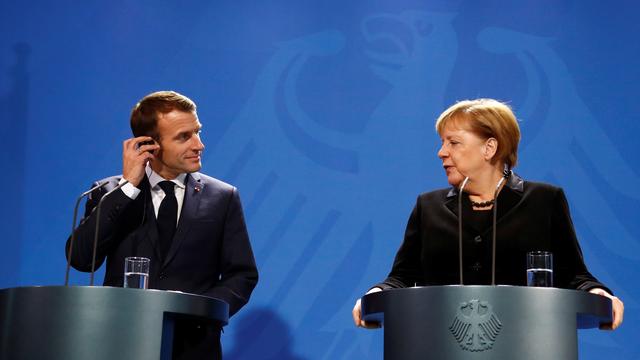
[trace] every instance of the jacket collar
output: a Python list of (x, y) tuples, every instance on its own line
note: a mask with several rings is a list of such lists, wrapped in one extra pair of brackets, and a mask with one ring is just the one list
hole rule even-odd
[[(519, 205), (523, 198), (524, 192), (524, 180), (520, 177), (511, 171), (506, 183), (498, 197), (498, 207), (497, 222), (499, 223), (503, 218), (507, 216)], [(447, 198), (444, 204), (448, 209), (452, 213), (456, 216), (458, 216), (458, 203), (457, 199), (458, 191), (456, 188), (452, 188), (447, 195)], [(468, 226), (466, 223), (465, 228)]]
[[(167, 254), (166, 258), (162, 259), (162, 268), (166, 267), (175, 256), (183, 241), (190, 229), (193, 221), (197, 216), (200, 201), (205, 184), (202, 181), (200, 173), (195, 172), (186, 175), (184, 180), (185, 192), (181, 213), (173, 240), (170, 248)], [(147, 237), (154, 249), (157, 258), (161, 260), (161, 256), (157, 242), (158, 237), (159, 237), (156, 224), (154, 208), (149, 195), (145, 195), (143, 200), (147, 203), (145, 216), (151, 220), (147, 229)], [(141, 182), (141, 190), (147, 192), (151, 191), (149, 182), (145, 176), (145, 180)]]
[[(505, 185), (504, 186), (508, 188), (521, 194), (524, 192), (524, 180), (518, 175), (511, 170), (509, 170), (509, 176)], [(457, 187), (452, 187), (448, 193), (446, 198), (449, 198), (457, 196), (459, 191)]]

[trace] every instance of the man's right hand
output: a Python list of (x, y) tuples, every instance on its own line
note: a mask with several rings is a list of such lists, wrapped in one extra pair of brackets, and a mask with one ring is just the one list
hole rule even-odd
[[(138, 186), (144, 177), (145, 173), (145, 167), (149, 160), (154, 158), (153, 152), (161, 147), (150, 137), (146, 136), (139, 137), (128, 139), (123, 142), (123, 177), (136, 187)], [(140, 145), (140, 143), (147, 141), (154, 141), (154, 144)]]

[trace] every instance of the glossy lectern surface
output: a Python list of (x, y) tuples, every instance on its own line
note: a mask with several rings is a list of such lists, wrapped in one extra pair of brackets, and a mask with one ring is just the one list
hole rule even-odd
[(171, 355), (171, 345), (174, 321), (197, 321), (214, 326), (226, 326), (228, 319), (228, 304), (223, 301), (203, 296), (169, 291), (131, 289), (108, 287), (21, 287), (0, 290), (0, 359), (31, 359), (64, 360), (89, 359), (169, 359)]
[(434, 286), (390, 290), (366, 295), (362, 298), (362, 311), (365, 321), (382, 322), (384, 330), (384, 359), (493, 360), (507, 359), (530, 360), (565, 360), (578, 359), (577, 329), (597, 327), (601, 324), (611, 323), (611, 301), (604, 297), (580, 291), (552, 288), (542, 288), (507, 286)]

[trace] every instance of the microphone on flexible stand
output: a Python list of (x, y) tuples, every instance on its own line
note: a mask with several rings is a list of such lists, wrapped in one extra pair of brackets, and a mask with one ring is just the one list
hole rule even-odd
[(463, 285), (463, 254), (462, 249), (463, 245), (462, 224), (462, 193), (464, 188), (469, 181), (469, 177), (465, 177), (459, 189), (458, 198), (458, 215), (459, 245), (459, 271), (460, 285)]
[(125, 180), (113, 189), (105, 194), (100, 200), (96, 208), (96, 226), (94, 235), (93, 252), (91, 271), (90, 282), (90, 286), (93, 286), (94, 280), (95, 267), (97, 247), (99, 235), (100, 219), (100, 214), (101, 206), (105, 198), (121, 188), (129, 182), (127, 179), (122, 179)]
[(68, 286), (70, 269), (70, 266), (75, 238), (76, 223), (78, 210), (80, 202), (84, 197), (90, 194), (94, 191), (101, 188), (109, 182), (106, 181), (99, 184), (84, 192), (78, 197), (74, 207), (71, 236), (69, 247), (67, 255), (67, 262), (65, 276), (65, 281), (64, 286)]
[(499, 181), (495, 189), (494, 196), (493, 210), (492, 239), (492, 285), (496, 286), (495, 275), (496, 253), (496, 246), (497, 230), (496, 226), (497, 220), (497, 213), (498, 193), (503, 183), (510, 175), (510, 171), (506, 166), (502, 177)]

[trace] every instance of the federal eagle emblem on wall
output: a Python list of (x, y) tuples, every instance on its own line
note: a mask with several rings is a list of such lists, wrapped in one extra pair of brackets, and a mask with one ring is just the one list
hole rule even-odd
[(502, 325), (500, 321), (492, 310), (492, 306), (486, 301), (482, 301), (475, 299), (460, 304), (456, 315), (449, 329), (462, 348), (467, 351), (477, 352), (491, 349), (501, 329)]

